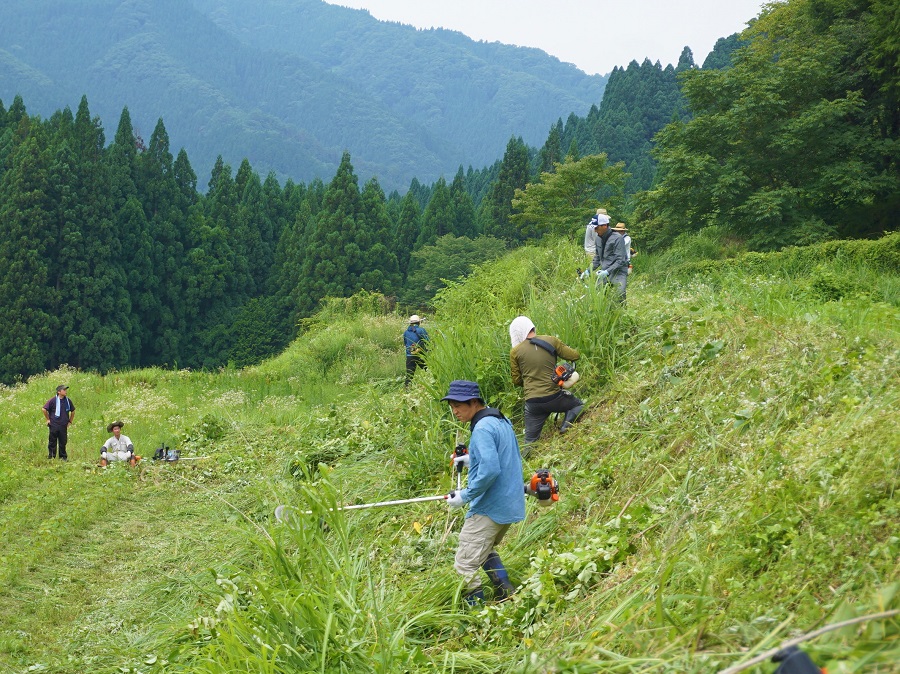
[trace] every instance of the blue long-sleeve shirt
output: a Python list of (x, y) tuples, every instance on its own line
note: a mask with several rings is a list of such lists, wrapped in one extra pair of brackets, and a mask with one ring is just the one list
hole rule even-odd
[(423, 328), (417, 325), (410, 325), (403, 333), (406, 355), (408, 357), (415, 355), (420, 351), (424, 349), (429, 339), (427, 331)]
[(466, 517), (478, 514), (485, 515), (498, 524), (507, 524), (523, 520), (525, 516), (525, 501), (520, 450), (513, 428), (509, 420), (490, 415), (491, 409), (488, 414), (481, 412), (473, 419), (469, 450), (470, 460), (467, 487), (460, 492), (463, 501), (470, 504)]

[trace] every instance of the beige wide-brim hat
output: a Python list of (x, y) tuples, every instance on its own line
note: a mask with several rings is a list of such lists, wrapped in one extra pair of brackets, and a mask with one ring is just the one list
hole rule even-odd
[(612, 229), (617, 232), (627, 232), (628, 230), (626, 226), (625, 227), (625, 223), (619, 222)]
[(422, 321), (421, 317), (415, 314), (409, 317), (409, 322), (410, 324), (419, 323)]

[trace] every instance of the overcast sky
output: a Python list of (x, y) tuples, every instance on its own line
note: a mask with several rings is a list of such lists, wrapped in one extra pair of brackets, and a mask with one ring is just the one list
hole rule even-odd
[(540, 48), (563, 61), (573, 63), (588, 74), (607, 74), (616, 66), (627, 66), (632, 59), (640, 62), (647, 57), (664, 65), (676, 63), (684, 46), (692, 48), (696, 64), (701, 65), (717, 39), (741, 31), (749, 20), (756, 17), (765, 3), (759, 0), (327, 0), (332, 4), (366, 9), (377, 19), (402, 22), (420, 28), (441, 27), (459, 31), (474, 39)]

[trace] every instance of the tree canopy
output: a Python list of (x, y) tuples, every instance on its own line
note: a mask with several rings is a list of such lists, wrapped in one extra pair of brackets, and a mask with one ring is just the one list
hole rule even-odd
[(567, 157), (564, 162), (555, 164), (555, 173), (542, 173), (539, 181), (528, 184), (524, 190), (517, 189), (511, 204), (515, 210), (510, 219), (516, 223), (523, 238), (539, 238), (547, 233), (562, 235), (570, 234), (575, 223), (583, 224), (598, 207), (616, 208), (620, 204), (627, 175), (624, 170), (624, 161), (609, 165), (606, 153), (581, 158)]
[(796, 0), (770, 6), (742, 35), (745, 46), (736, 52), (730, 68), (685, 72), (682, 85), (694, 119), (671, 123), (657, 136), (658, 184), (638, 199), (638, 212), (644, 221), (642, 236), (649, 244), (664, 245), (679, 231), (690, 231), (713, 225), (761, 250), (808, 243), (841, 235), (863, 235), (890, 228), (900, 203), (900, 155), (897, 52), (899, 42), (886, 26), (897, 25), (900, 8), (887, 0)]

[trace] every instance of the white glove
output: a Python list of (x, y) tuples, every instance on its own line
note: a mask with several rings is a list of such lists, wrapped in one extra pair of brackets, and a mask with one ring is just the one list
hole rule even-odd
[(581, 280), (585, 280), (589, 279), (590, 275), (590, 269), (588, 268), (581, 273), (580, 278)]
[(102, 459), (106, 459), (107, 457), (107, 452), (102, 450), (100, 455)]
[(460, 465), (468, 470), (470, 461), (470, 454), (465, 454), (461, 456), (457, 456), (456, 457), (454, 453), (452, 460), (456, 469), (460, 469)]
[(598, 280), (605, 279), (603, 280), (607, 279), (609, 275), (608, 271), (601, 269), (599, 269), (596, 273)]
[(463, 506), (464, 502), (461, 495), (461, 491), (455, 491), (450, 493), (447, 497), (447, 501), (448, 505), (452, 508), (459, 508)]

